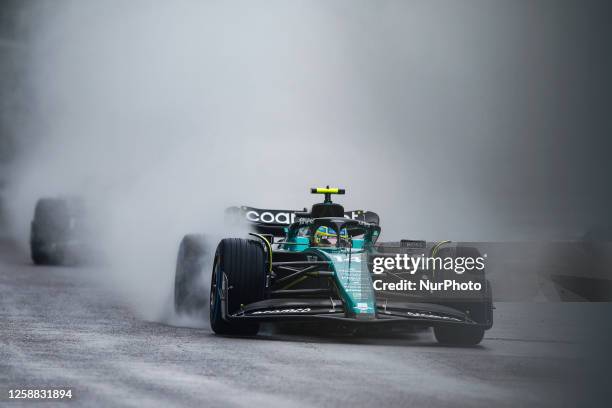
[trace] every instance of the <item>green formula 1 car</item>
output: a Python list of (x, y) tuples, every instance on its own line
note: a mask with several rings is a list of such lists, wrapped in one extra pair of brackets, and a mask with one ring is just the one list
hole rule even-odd
[[(345, 211), (343, 206), (330, 200), (333, 194), (344, 194), (344, 190), (330, 187), (312, 189), (312, 193), (325, 195), (325, 201), (313, 205), (310, 211), (264, 210), (247, 207), (228, 208), (229, 218), (245, 220), (252, 226), (251, 238), (224, 238), (218, 245), (214, 254), (208, 301), (211, 327), (215, 333), (226, 335), (256, 335), (262, 322), (325, 322), (344, 327), (433, 326), (437, 340), (441, 343), (463, 345), (477, 345), (493, 322), (491, 289), (482, 268), (463, 268), (461, 273), (441, 268), (442, 263), (427, 263), (425, 259), (453, 262), (470, 258), (483, 259), (475, 248), (454, 244), (447, 241), (429, 243), (424, 241), (406, 240), (383, 243), (377, 242), (381, 232), (378, 215), (368, 211)], [(189, 235), (183, 239), (179, 251), (175, 284), (175, 305), (179, 312), (202, 303), (203, 286), (196, 283), (203, 267), (202, 256), (206, 249), (201, 236)], [(400, 270), (394, 262), (422, 258), (412, 270)], [(448, 281), (467, 290), (442, 290)]]

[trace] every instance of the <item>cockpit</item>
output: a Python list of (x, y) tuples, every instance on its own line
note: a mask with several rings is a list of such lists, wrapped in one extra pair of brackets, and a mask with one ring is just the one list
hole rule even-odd
[(368, 244), (375, 244), (381, 229), (375, 225), (343, 218), (329, 217), (310, 220), (306, 223), (298, 224), (294, 224), (288, 231), (287, 241), (294, 242), (298, 246), (291, 249), (296, 250), (302, 250), (308, 247), (327, 248), (348, 248), (359, 249), (363, 248)]

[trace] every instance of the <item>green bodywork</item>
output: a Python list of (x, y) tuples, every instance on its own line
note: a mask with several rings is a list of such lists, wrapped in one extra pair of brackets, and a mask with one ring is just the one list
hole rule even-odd
[(375, 314), (375, 293), (372, 284), (371, 276), (366, 264), (367, 260), (365, 252), (361, 249), (349, 251), (345, 249), (315, 249), (319, 254), (331, 261), (331, 265), (334, 272), (334, 279), (342, 297), (349, 315), (353, 315), (357, 318), (374, 318)]
[(372, 241), (376, 239), (379, 233), (379, 228), (375, 227), (367, 232), (362, 239), (352, 239), (351, 248), (339, 247), (318, 247), (312, 246), (309, 237), (297, 237), (294, 231), (289, 230), (285, 242), (289, 244), (284, 249), (296, 252), (302, 252), (307, 255), (311, 254), (320, 259), (329, 260), (333, 274), (333, 278), (342, 298), (348, 315), (360, 319), (375, 319), (376, 299), (371, 277), (367, 263), (367, 255), (370, 249)]

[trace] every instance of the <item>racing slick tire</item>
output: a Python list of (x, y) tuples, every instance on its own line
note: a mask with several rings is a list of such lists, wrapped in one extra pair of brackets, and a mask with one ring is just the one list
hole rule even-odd
[(58, 251), (48, 251), (47, 249), (54, 244), (63, 240), (68, 233), (70, 226), (70, 215), (68, 205), (66, 201), (62, 199), (48, 198), (40, 198), (35, 205), (34, 218), (31, 224), (30, 241), (31, 259), (35, 265), (55, 265), (70, 264), (69, 259), (62, 253)]
[(175, 274), (174, 295), (175, 312), (180, 313), (196, 313), (204, 310), (207, 301), (205, 291), (205, 285), (202, 279), (202, 272), (207, 253), (204, 236), (195, 234), (189, 234), (184, 237), (180, 244), (177, 258)]
[[(485, 330), (491, 327), (493, 315), (492, 294), (490, 282), (484, 279), (484, 270), (478, 274), (483, 282), (486, 291), (483, 297), (472, 302), (466, 303), (462, 303), (462, 308), (466, 308), (470, 310), (472, 317), (482, 325), (475, 326), (458, 326), (450, 325), (438, 326), (434, 327), (434, 333), (437, 341), (443, 344), (461, 346), (471, 346), (479, 344), (483, 339)], [(468, 257), (474, 259), (481, 256), (480, 251), (476, 248), (468, 246), (459, 245), (455, 247), (442, 247), (436, 255), (441, 258), (452, 257)]]
[(227, 335), (256, 335), (259, 330), (259, 324), (253, 322), (227, 321), (222, 318), (221, 303), (223, 275), (227, 276), (227, 313), (231, 314), (237, 312), (244, 305), (265, 299), (266, 259), (264, 249), (259, 242), (251, 240), (235, 238), (221, 240), (217, 248), (211, 279), (210, 300), (210, 324), (212, 329), (216, 334)]
[(450, 326), (438, 326), (434, 328), (434, 333), (437, 341), (442, 344), (462, 346), (471, 346), (479, 344), (483, 339), (485, 330), (483, 327), (475, 326), (477, 327), (463, 326), (456, 327)]

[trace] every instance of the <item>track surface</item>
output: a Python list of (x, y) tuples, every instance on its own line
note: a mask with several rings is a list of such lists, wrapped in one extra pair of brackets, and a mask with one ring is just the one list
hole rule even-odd
[(100, 287), (86, 268), (35, 267), (11, 246), (2, 243), (0, 254), (0, 405), (15, 406), (32, 402), (8, 400), (8, 388), (71, 388), (73, 400), (54, 402), (58, 406), (119, 406), (294, 407), (309, 406), (380, 407), (423, 406), (438, 407), (477, 406), (490, 407), (599, 405), (602, 390), (610, 377), (607, 371), (597, 373), (598, 365), (607, 358), (598, 347), (606, 340), (597, 338), (592, 321), (607, 316), (610, 327), (610, 304), (497, 303), (495, 327), (488, 332), (481, 346), (470, 348), (453, 348), (436, 345), (431, 331), (385, 338), (323, 337), (267, 333), (251, 339), (217, 337), (206, 328), (174, 327), (164, 323), (143, 321), (109, 291)]

